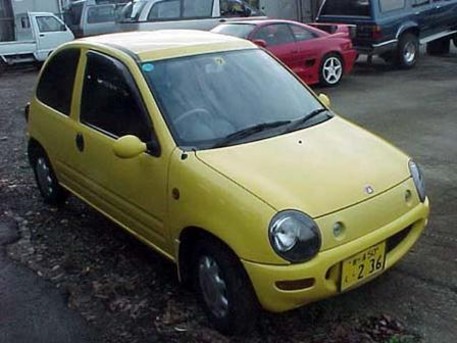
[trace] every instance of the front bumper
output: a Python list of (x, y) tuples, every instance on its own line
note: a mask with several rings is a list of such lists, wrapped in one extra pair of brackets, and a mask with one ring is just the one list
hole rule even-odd
[[(259, 301), (264, 308), (272, 312), (280, 312), (289, 310), (317, 300), (340, 294), (341, 265), (342, 261), (362, 251), (383, 241), (387, 242), (385, 266), (384, 271), (391, 267), (405, 255), (419, 238), (426, 225), (429, 212), (429, 203), (427, 198), (425, 203), (420, 203), (401, 217), (378, 229), (357, 239), (340, 246), (321, 252), (311, 261), (301, 264), (283, 266), (267, 265), (246, 261), (242, 262), (251, 280)], [(286, 290), (279, 288), (278, 285), (285, 282), (289, 282), (295, 285), (304, 285), (301, 289)], [(356, 286), (357, 287), (381, 274), (377, 273)]]

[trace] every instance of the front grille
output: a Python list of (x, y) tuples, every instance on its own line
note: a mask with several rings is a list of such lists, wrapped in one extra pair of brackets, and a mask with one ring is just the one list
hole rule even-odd
[(386, 254), (394, 249), (407, 237), (410, 232), (412, 228), (412, 224), (406, 228), (392, 236), (387, 239), (386, 244)]

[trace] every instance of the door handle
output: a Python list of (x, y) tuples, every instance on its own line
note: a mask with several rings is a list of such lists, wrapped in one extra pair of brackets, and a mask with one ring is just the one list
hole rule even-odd
[(84, 151), (84, 145), (85, 147), (84, 139), (83, 135), (80, 133), (78, 133), (75, 140), (76, 146), (79, 151), (82, 152)]
[(45, 34), (39, 34), (39, 37), (45, 37)]
[(220, 23), (224, 23), (228, 20), (224, 19), (220, 19), (219, 21)]

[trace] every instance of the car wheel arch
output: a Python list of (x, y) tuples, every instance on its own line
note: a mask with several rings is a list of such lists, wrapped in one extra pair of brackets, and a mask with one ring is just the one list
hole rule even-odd
[(179, 243), (179, 246), (177, 250), (177, 265), (178, 277), (181, 283), (182, 283), (186, 286), (192, 286), (192, 267), (194, 250), (199, 240), (215, 240), (226, 246), (235, 256), (239, 256), (233, 248), (224, 240), (205, 229), (195, 226), (190, 226), (183, 229), (180, 234), (178, 239)]
[(37, 159), (39, 151), (40, 152), (44, 152), (42, 153), (46, 154), (46, 152), (44, 148), (40, 142), (34, 138), (30, 138), (28, 142), (27, 153), (30, 164), (33, 165)]

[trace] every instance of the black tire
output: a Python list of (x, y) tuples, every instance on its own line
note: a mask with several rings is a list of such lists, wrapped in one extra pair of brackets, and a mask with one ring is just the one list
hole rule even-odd
[(337, 53), (331, 53), (324, 56), (321, 63), (319, 73), (320, 85), (328, 87), (336, 86), (341, 80), (343, 76), (344, 72), (344, 66), (343, 62), (341, 58)]
[(439, 55), (448, 54), (450, 51), (450, 39), (448, 38), (443, 38), (427, 43), (426, 50), (429, 55)]
[(59, 183), (57, 179), (49, 159), (43, 149), (39, 148), (29, 150), (31, 164), (34, 172), (36, 183), (45, 203), (56, 206), (64, 203), (68, 196), (68, 191), (63, 188)]
[(7, 64), (0, 58), (0, 75), (1, 75), (5, 72), (7, 68)]
[(251, 331), (255, 324), (260, 308), (248, 276), (245, 271), (238, 257), (229, 249), (223, 244), (215, 239), (207, 239), (198, 241), (193, 255), (194, 285), (199, 295), (200, 300), (210, 322), (217, 330), (226, 335), (239, 335)]
[(416, 65), (419, 53), (419, 44), (418, 37), (412, 33), (404, 33), (400, 38), (398, 45), (396, 58), (398, 67), (402, 69), (411, 69)]

